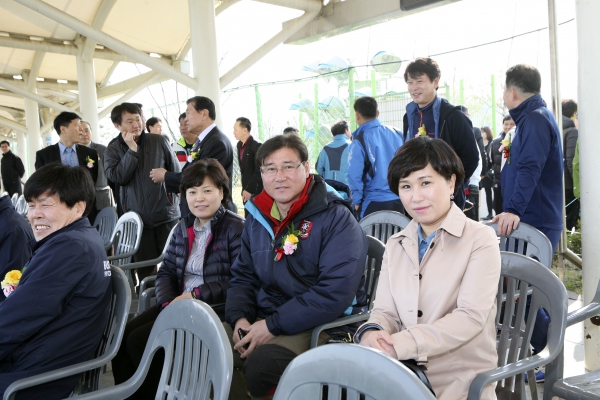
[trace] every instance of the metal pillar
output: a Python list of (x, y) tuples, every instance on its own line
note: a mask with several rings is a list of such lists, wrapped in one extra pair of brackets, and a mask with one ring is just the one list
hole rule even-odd
[(258, 136), (260, 141), (264, 143), (264, 129), (262, 117), (262, 106), (261, 95), (257, 84), (254, 87), (255, 91), (256, 109), (257, 116)]
[(460, 90), (459, 95), (459, 104), (461, 105), (465, 105), (464, 102), (464, 82), (461, 78), (460, 83), (460, 87), (459, 85)]
[(88, 122), (92, 129), (92, 141), (99, 142), (100, 138), (99, 133), (98, 122), (97, 92), (96, 88), (94, 67), (93, 60), (86, 61), (82, 56), (77, 56), (76, 61), (78, 78), (79, 98), (82, 119)]
[(320, 149), (319, 146), (319, 130), (320, 132), (319, 125), (320, 125), (319, 118), (319, 98), (318, 100), (319, 87), (318, 83), (314, 83), (314, 108), (315, 106), (314, 113), (315, 111), (314, 120), (315, 118), (314, 127), (315, 125), (314, 132), (314, 141), (313, 152), (315, 159), (312, 161), (315, 162), (318, 157)]
[(496, 132), (499, 132), (497, 125), (496, 126), (497, 122), (496, 117), (497, 119), (496, 104), (495, 77), (492, 73), (491, 78), (491, 110), (492, 108), (491, 122), (492, 136), (494, 137), (496, 136)]
[(350, 129), (353, 133), (357, 127), (356, 116), (353, 108), (355, 100), (355, 86), (354, 77), (355, 71), (354, 67), (349, 67), (348, 72), (348, 78), (349, 86), (348, 84), (349, 100), (349, 105)]
[(221, 90), (218, 63), (214, 1), (212, 0), (188, 0), (189, 7), (190, 27), (190, 32), (193, 66), (193, 72), (196, 82), (195, 93), (209, 98), (215, 103), (216, 111), (216, 122), (218, 126), (222, 127), (221, 115), (220, 88)]
[[(600, 209), (596, 201), (600, 198), (600, 188), (592, 171), (600, 170), (600, 159), (597, 155), (597, 150), (600, 146), (600, 136), (594, 133), (600, 122), (600, 114), (597, 110), (600, 106), (600, 101), (597, 96), (600, 90), (600, 81), (594, 78), (597, 74), (597, 67), (600, 63), (600, 49), (595, 41), (589, 38), (600, 37), (600, 27), (597, 23), (597, 17), (600, 13), (600, 3), (596, 0), (576, 0), (577, 37), (579, 61), (578, 66), (578, 96), (580, 156), (581, 175), (581, 207), (582, 237), (583, 281), (584, 304), (589, 304), (595, 292), (600, 276), (600, 266), (595, 262), (600, 256), (600, 243), (598, 239), (600, 235)], [(600, 368), (600, 327), (587, 320), (584, 325), (585, 366), (587, 370), (596, 370)]]
[(40, 127), (38, 103), (28, 98), (24, 98), (24, 105), (26, 120), (26, 124), (28, 131), (27, 139), (28, 147), (27, 170), (30, 175), (35, 171), (35, 164), (36, 152), (42, 148), (40, 132)]
[[(25, 133), (17, 131), (17, 148), (15, 152), (23, 161), (24, 165), (29, 166), (28, 159), (26, 139)], [(23, 179), (26, 179), (30, 175), (32, 171), (31, 172), (27, 167)]]

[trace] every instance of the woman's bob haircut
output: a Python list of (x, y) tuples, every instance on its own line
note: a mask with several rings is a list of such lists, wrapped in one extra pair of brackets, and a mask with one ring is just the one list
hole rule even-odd
[(185, 169), (182, 175), (182, 178), (180, 186), (180, 193), (184, 199), (188, 188), (201, 186), (207, 177), (218, 189), (221, 189), (223, 193), (223, 198), (221, 202), (224, 206), (227, 204), (229, 196), (229, 179), (224, 169), (218, 161), (214, 159), (200, 159)]
[(461, 161), (454, 151), (447, 143), (440, 139), (434, 139), (424, 136), (420, 136), (408, 141), (400, 147), (394, 156), (388, 168), (388, 183), (392, 192), (399, 196), (399, 181), (412, 173), (423, 169), (429, 164), (439, 174), (449, 181), (454, 173), (456, 177), (455, 186), (455, 194), (458, 190), (462, 190), (462, 183), (465, 178), (464, 168)]

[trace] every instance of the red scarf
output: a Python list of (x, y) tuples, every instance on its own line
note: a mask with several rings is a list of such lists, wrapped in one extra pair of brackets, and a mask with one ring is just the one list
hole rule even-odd
[(293, 202), (286, 217), (280, 222), (271, 215), (272, 206), (273, 208), (274, 199), (270, 196), (264, 190), (258, 195), (252, 199), (257, 208), (273, 222), (273, 226), (274, 236), (277, 237), (281, 231), (283, 229), (289, 224), (307, 202), (309, 198), (308, 194), (314, 182), (312, 175), (309, 175), (304, 188), (297, 200)]

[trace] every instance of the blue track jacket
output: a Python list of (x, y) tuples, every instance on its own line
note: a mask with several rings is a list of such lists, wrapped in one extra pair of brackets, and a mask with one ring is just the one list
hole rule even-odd
[[(19, 379), (89, 360), (93, 357), (106, 324), (112, 295), (110, 270), (102, 240), (95, 228), (90, 225), (88, 219), (84, 217), (51, 234), (33, 245), (33, 255), (24, 272), (17, 288), (0, 306), (0, 390), (2, 394), (11, 383)], [(62, 399), (68, 397), (79, 379), (78, 375), (38, 386), (19, 392), (17, 398), (32, 399)]]
[[(348, 184), (351, 190), (354, 205), (361, 205), (361, 215), (365, 211), (371, 201), (380, 202), (398, 200), (398, 196), (390, 190), (387, 179), (388, 167), (394, 155), (404, 142), (402, 134), (382, 124), (378, 118), (363, 123), (352, 135), (354, 139), (349, 147), (348, 166)], [(364, 142), (364, 148), (361, 142)]]
[(315, 168), (317, 173), (325, 179), (331, 179), (348, 184), (348, 162), (349, 146), (352, 142), (343, 134), (334, 135), (333, 141), (325, 146), (320, 153)]
[(562, 230), (562, 198), (563, 158), (560, 135), (557, 123), (553, 115), (546, 105), (541, 95), (537, 94), (523, 102), (517, 107), (508, 111), (517, 125), (510, 149), (510, 165), (507, 161), (501, 173), (501, 184), (503, 200), (503, 210), (519, 216), (522, 221), (544, 231), (544, 229)]

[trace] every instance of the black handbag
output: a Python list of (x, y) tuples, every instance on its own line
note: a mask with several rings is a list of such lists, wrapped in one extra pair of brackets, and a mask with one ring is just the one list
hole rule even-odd
[(415, 360), (411, 359), (409, 360), (399, 360), (402, 364), (412, 371), (419, 379), (431, 392), (434, 397), (437, 397), (425, 373), (427, 369), (424, 365), (419, 365)]

